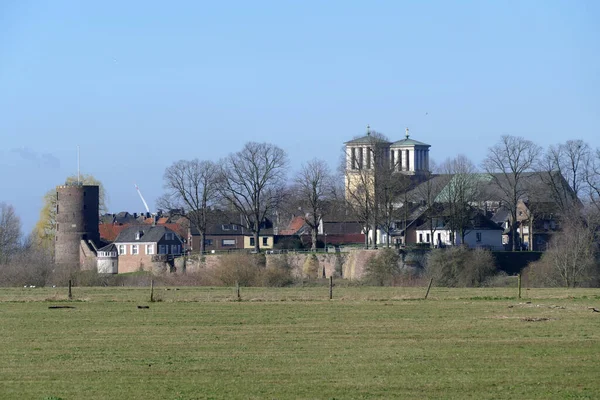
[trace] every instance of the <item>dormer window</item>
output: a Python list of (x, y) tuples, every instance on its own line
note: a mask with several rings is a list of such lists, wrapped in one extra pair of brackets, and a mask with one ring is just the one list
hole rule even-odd
[(139, 230), (141, 231), (137, 231), (136, 234), (135, 238), (136, 240), (140, 240), (144, 233), (142, 232), (144, 231)]
[(166, 233), (165, 236), (165, 240), (173, 240), (174, 238), (173, 233)]

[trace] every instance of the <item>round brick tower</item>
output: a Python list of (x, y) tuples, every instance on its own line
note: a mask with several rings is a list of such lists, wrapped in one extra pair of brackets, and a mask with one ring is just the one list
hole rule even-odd
[(60, 264), (66, 264), (79, 265), (81, 240), (92, 240), (96, 245), (99, 241), (99, 187), (95, 185), (75, 185), (56, 186), (57, 203), (56, 207), (55, 263)]

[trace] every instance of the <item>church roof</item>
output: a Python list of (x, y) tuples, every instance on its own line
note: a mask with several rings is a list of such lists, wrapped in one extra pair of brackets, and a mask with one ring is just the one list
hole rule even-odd
[(392, 143), (391, 147), (414, 146), (425, 146), (430, 147), (430, 145), (413, 139), (407, 138), (404, 139), (400, 140), (393, 143)]
[(373, 136), (369, 135), (365, 135), (365, 136), (354, 139), (344, 143), (347, 145), (349, 144), (352, 145), (365, 145), (377, 143), (380, 144), (391, 144), (391, 142), (389, 142), (380, 138)]

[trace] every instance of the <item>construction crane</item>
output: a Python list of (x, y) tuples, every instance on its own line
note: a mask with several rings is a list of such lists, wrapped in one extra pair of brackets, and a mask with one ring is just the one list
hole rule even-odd
[[(147, 204), (147, 203), (144, 198), (138, 186), (134, 182), (134, 185), (145, 207), (146, 210), (150, 215), (151, 213)], [(153, 213), (152, 215), (154, 215)]]

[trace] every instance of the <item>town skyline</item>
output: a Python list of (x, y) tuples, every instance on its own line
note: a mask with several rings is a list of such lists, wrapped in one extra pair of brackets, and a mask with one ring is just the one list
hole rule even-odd
[(82, 173), (91, 174), (105, 184), (110, 212), (144, 210), (134, 186), (136, 182), (153, 210), (162, 190), (162, 174), (175, 160), (196, 158), (216, 161), (239, 149), (248, 141), (273, 143), (288, 152), (292, 173), (312, 158), (324, 159), (332, 169), (337, 167), (344, 142), (365, 133), (367, 123), (393, 140), (402, 139), (407, 126), (415, 139), (431, 144), (431, 159), (437, 162), (463, 153), (477, 165), (502, 134), (522, 136), (544, 147), (580, 138), (595, 148), (600, 147), (599, 80), (596, 73), (600, 44), (597, 22), (600, 8), (594, 1), (574, 3), (452, 4), (436, 2), (427, 5), (386, 3), (363, 5), (341, 3), (290, 5), (262, 3), (255, 7), (185, 4), (179, 9), (149, 5), (142, 10), (134, 5), (97, 5), (37, 5), (18, 3), (2, 5), (7, 24), (1, 24), (0, 122), (3, 144), (0, 154), (1, 201), (13, 204), (23, 223), (23, 232), (29, 233), (38, 218), (44, 193), (77, 172), (76, 149), (80, 145)]

